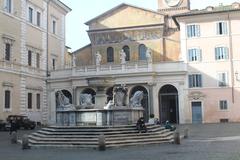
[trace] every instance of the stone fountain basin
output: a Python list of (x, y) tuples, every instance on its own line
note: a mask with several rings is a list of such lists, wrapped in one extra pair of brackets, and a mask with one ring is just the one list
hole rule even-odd
[(141, 107), (131, 108), (124, 106), (120, 106), (122, 107), (118, 107), (107, 109), (78, 109), (71, 111), (57, 111), (56, 116), (57, 121), (57, 125), (64, 126), (75, 126), (90, 125), (103, 126), (124, 125), (131, 125), (136, 123), (139, 118), (143, 116), (143, 111), (145, 110)]

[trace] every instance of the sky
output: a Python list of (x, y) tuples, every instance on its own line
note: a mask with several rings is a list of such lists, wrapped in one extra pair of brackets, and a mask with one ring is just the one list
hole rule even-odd
[[(72, 11), (66, 15), (66, 45), (72, 48), (72, 52), (87, 45), (91, 42), (90, 41), (87, 34), (88, 27), (84, 23), (93, 18), (109, 10), (122, 3), (132, 4), (133, 5), (149, 9), (156, 10), (157, 10), (157, 0), (60, 0), (72, 9)], [(221, 3), (225, 4), (224, 5), (233, 3), (234, 2), (240, 2), (240, 0), (192, 0), (190, 1), (191, 5), (191, 9), (202, 9), (208, 6), (217, 6)]]

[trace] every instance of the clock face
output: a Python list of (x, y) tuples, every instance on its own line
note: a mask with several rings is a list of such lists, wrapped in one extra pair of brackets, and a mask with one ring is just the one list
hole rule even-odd
[(177, 6), (180, 2), (182, 0), (165, 0), (165, 2), (166, 2), (168, 6), (172, 7)]

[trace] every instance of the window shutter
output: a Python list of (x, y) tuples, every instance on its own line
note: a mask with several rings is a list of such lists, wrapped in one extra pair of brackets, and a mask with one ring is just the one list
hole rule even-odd
[(220, 33), (219, 26), (220, 28), (220, 23), (218, 23), (220, 22), (216, 23), (216, 34), (219, 35)]
[(218, 48), (215, 48), (215, 60), (218, 60)]
[(199, 86), (197, 87), (202, 87), (202, 75), (199, 74), (198, 77), (199, 82)]
[(223, 22), (223, 33), (225, 34), (229, 33), (228, 32), (227, 22)]
[(202, 50), (201, 49), (197, 49), (198, 54), (197, 52), (198, 61), (202, 61)]
[(228, 59), (229, 59), (229, 53), (227, 52), (229, 52), (227, 47), (224, 48), (225, 52), (225, 58)]
[(192, 49), (188, 49), (188, 60), (189, 62), (192, 61), (191, 50)]
[(194, 76), (190, 75), (188, 77), (189, 84), (189, 88), (192, 88), (193, 86), (193, 82), (192, 84), (193, 78), (192, 77)]
[(197, 33), (197, 37), (200, 37), (200, 25), (196, 25)]

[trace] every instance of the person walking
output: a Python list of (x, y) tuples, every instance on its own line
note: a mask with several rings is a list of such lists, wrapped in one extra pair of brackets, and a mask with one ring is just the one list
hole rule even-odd
[(17, 132), (17, 125), (15, 120), (11, 120), (10, 123), (10, 134), (11, 136), (12, 132)]

